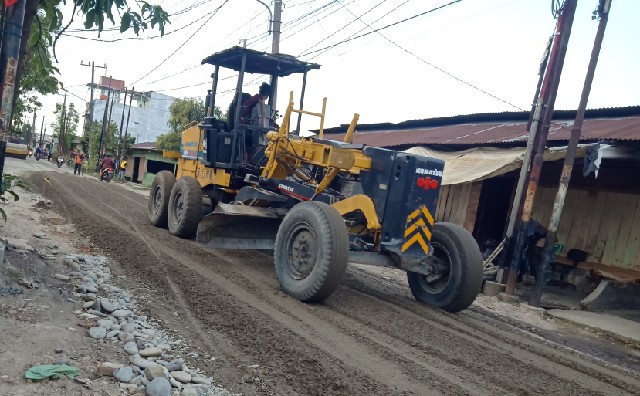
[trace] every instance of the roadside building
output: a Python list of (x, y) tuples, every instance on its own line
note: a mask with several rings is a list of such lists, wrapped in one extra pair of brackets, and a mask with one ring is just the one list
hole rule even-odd
[(155, 141), (154, 142), (140, 143), (132, 145), (129, 151), (127, 167), (125, 173), (125, 178), (133, 182), (141, 184), (148, 187), (151, 185), (156, 174), (163, 170), (174, 171), (178, 160), (164, 157), (162, 150), (157, 150)]
[[(124, 124), (129, 119), (127, 130), (128, 136), (134, 137), (136, 142), (146, 142), (155, 141), (159, 135), (169, 132), (168, 122), (170, 117), (169, 108), (176, 98), (153, 91), (134, 92), (129, 116), (130, 91), (127, 95), (125, 104), (125, 82), (121, 80), (111, 79), (107, 77), (101, 77), (100, 84), (96, 84), (96, 88), (100, 89), (100, 94), (93, 104), (93, 112), (90, 116), (91, 120), (102, 123), (105, 108), (107, 104), (108, 91), (111, 90), (111, 95), (115, 98), (111, 112), (111, 120), (119, 126), (124, 112)], [(91, 106), (87, 105), (87, 115)]]
[[(625, 283), (640, 283), (640, 168), (640, 107), (587, 110), (581, 141), (558, 231), (559, 250), (555, 261), (571, 263), (566, 254), (573, 248), (587, 252), (587, 259), (577, 266), (583, 271), (571, 271), (575, 274), (599, 277)], [(445, 171), (436, 220), (452, 222), (463, 226), (472, 233), (482, 248), (487, 240), (501, 241), (504, 235), (527, 142), (527, 125), (529, 113), (516, 113), (478, 114), (404, 122), (399, 124), (359, 125), (353, 142), (430, 155), (445, 160)], [(549, 135), (548, 147), (533, 210), (533, 218), (547, 228), (552, 210), (565, 152), (576, 111), (556, 111)], [(600, 142), (599, 151), (592, 147), (590, 152), (599, 154), (600, 164), (598, 174), (583, 175), (584, 157), (589, 147)], [(341, 140), (346, 127), (325, 130), (329, 139)]]

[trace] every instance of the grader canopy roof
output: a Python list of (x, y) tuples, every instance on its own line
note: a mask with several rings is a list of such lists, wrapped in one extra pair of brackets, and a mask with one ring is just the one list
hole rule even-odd
[(292, 56), (283, 54), (271, 54), (236, 46), (214, 54), (202, 60), (202, 64), (211, 64), (237, 71), (241, 70), (243, 54), (246, 54), (246, 58), (245, 72), (272, 75), (281, 77), (296, 73), (303, 73), (313, 69), (319, 69), (320, 65), (301, 61)]

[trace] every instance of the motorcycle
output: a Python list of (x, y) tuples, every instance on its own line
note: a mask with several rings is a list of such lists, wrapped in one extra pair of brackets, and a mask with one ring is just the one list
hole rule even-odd
[(33, 152), (30, 148), (28, 151), (28, 157), (31, 157), (33, 154)]
[(102, 171), (100, 180), (103, 181), (110, 182), (113, 177), (114, 173), (113, 169), (111, 168), (106, 168)]
[(64, 158), (63, 156), (59, 156), (57, 159), (56, 164), (57, 162), (57, 167), (60, 168), (64, 163)]
[(36, 161), (39, 161), (41, 158), (41, 152), (36, 152), (35, 157)]

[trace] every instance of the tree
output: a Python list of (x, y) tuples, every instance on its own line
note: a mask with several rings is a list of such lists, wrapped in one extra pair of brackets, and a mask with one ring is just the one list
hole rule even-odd
[[(204, 120), (206, 108), (203, 100), (198, 98), (185, 98), (183, 99), (177, 99), (170, 105), (170, 118), (168, 124), (171, 132), (159, 136), (157, 140), (157, 148), (162, 150), (173, 151), (178, 151), (180, 148), (181, 132), (185, 130), (192, 122)], [(218, 119), (224, 119), (220, 109), (216, 107), (213, 115)]]
[[(57, 92), (60, 84), (55, 76), (59, 71), (53, 65), (50, 49), (55, 59), (55, 46), (56, 42), (73, 20), (76, 15), (84, 16), (84, 25), (87, 30), (96, 27), (99, 36), (103, 29), (106, 19), (115, 25), (114, 13), (120, 16), (119, 27), (120, 33), (132, 29), (136, 34), (148, 28), (157, 28), (162, 36), (169, 15), (159, 6), (140, 0), (134, 1), (138, 8), (132, 9), (126, 0), (73, 0), (74, 7), (68, 22), (64, 19), (61, 8), (66, 4), (66, 0), (25, 0), (25, 14), (22, 30), (19, 60), (15, 78), (16, 86), (13, 98), (14, 118), (18, 123), (22, 118), (22, 114), (27, 106), (20, 107), (19, 103), (23, 95), (28, 92), (37, 92), (44, 95)], [(38, 27), (33, 30), (34, 22)], [(0, 93), (4, 87), (0, 87)]]
[(53, 130), (53, 136), (57, 137), (61, 135), (63, 122), (65, 126), (64, 131), (64, 147), (68, 149), (72, 147), (73, 140), (77, 137), (77, 133), (80, 116), (73, 103), (70, 103), (66, 109), (63, 109), (63, 103), (57, 103), (54, 113), (56, 117), (54, 123), (50, 125)]
[[(98, 153), (100, 138), (102, 130), (102, 124), (99, 122), (91, 121), (85, 131), (83, 139), (86, 144), (86, 150), (92, 159), (98, 159)], [(118, 139), (119, 130), (116, 122), (112, 120), (107, 129), (107, 133), (109, 134), (108, 144), (105, 148), (105, 152), (113, 154), (117, 153)], [(129, 147), (135, 143), (136, 138), (132, 136), (127, 136), (126, 146)], [(103, 143), (106, 142), (106, 137)]]

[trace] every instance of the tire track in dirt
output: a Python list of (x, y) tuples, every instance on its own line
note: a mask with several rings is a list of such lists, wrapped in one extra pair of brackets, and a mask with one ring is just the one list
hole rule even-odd
[[(124, 269), (142, 271), (161, 287), (167, 287), (162, 270), (158, 275), (158, 269), (172, 264), (174, 276), (177, 270), (182, 276), (172, 278), (184, 294), (195, 316), (200, 320), (229, 336), (237, 348), (252, 355), (262, 365), (271, 369), (270, 374), (277, 376), (291, 386), (278, 387), (275, 394), (392, 394), (394, 390), (372, 378), (366, 373), (311, 347), (281, 324), (271, 319), (246, 303), (239, 302), (221, 288), (211, 287), (211, 279), (205, 279), (173, 259), (155, 251), (151, 252), (142, 243), (132, 247), (124, 241), (136, 233), (128, 227), (118, 226), (116, 221), (106, 220), (98, 228), (92, 216), (104, 221), (104, 217), (96, 213), (97, 209), (88, 204), (83, 210), (78, 210), (83, 201), (81, 196), (62, 196), (63, 190), (57, 186), (58, 177), (51, 177), (54, 193), (48, 194), (52, 199), (61, 198), (72, 204), (71, 216), (79, 228), (89, 233), (93, 241), (123, 264), (128, 264), (134, 256), (137, 263)], [(171, 242), (181, 248), (181, 253), (190, 252), (192, 243), (171, 237)], [(106, 241), (103, 235), (112, 235), (116, 242)], [(233, 286), (243, 292), (242, 287)], [(132, 210), (125, 207), (118, 210)]]
[[(191, 241), (180, 240), (147, 224), (145, 198), (113, 186), (55, 174), (52, 178), (53, 192), (48, 196), (64, 206), (78, 227), (125, 266), (125, 271), (145, 277), (159, 289), (168, 291), (174, 298), (174, 303), (187, 313), (191, 329), (185, 334), (201, 340), (211, 333), (210, 349), (225, 355), (238, 353), (240, 360), (253, 359), (262, 365), (261, 375), (266, 378), (265, 386), (248, 388), (255, 393), (278, 394), (516, 394), (532, 393), (575, 394), (639, 394), (639, 377), (612, 368), (602, 367), (598, 363), (513, 332), (470, 315), (451, 315), (416, 303), (400, 285), (392, 286), (378, 278), (351, 270), (339, 291), (324, 304), (313, 306), (302, 304), (279, 293), (274, 277), (271, 257), (260, 252), (216, 251), (203, 250)], [(231, 367), (237, 360), (229, 355), (223, 367), (210, 363), (211, 370), (220, 370), (233, 381), (241, 380), (246, 371)], [(65, 196), (62, 183), (73, 185), (79, 196)], [(110, 202), (100, 208), (90, 204), (97, 197)], [(99, 236), (106, 232), (117, 235), (113, 244)], [(93, 224), (97, 219), (103, 223), (100, 227)], [(216, 344), (227, 346), (216, 350)]]

